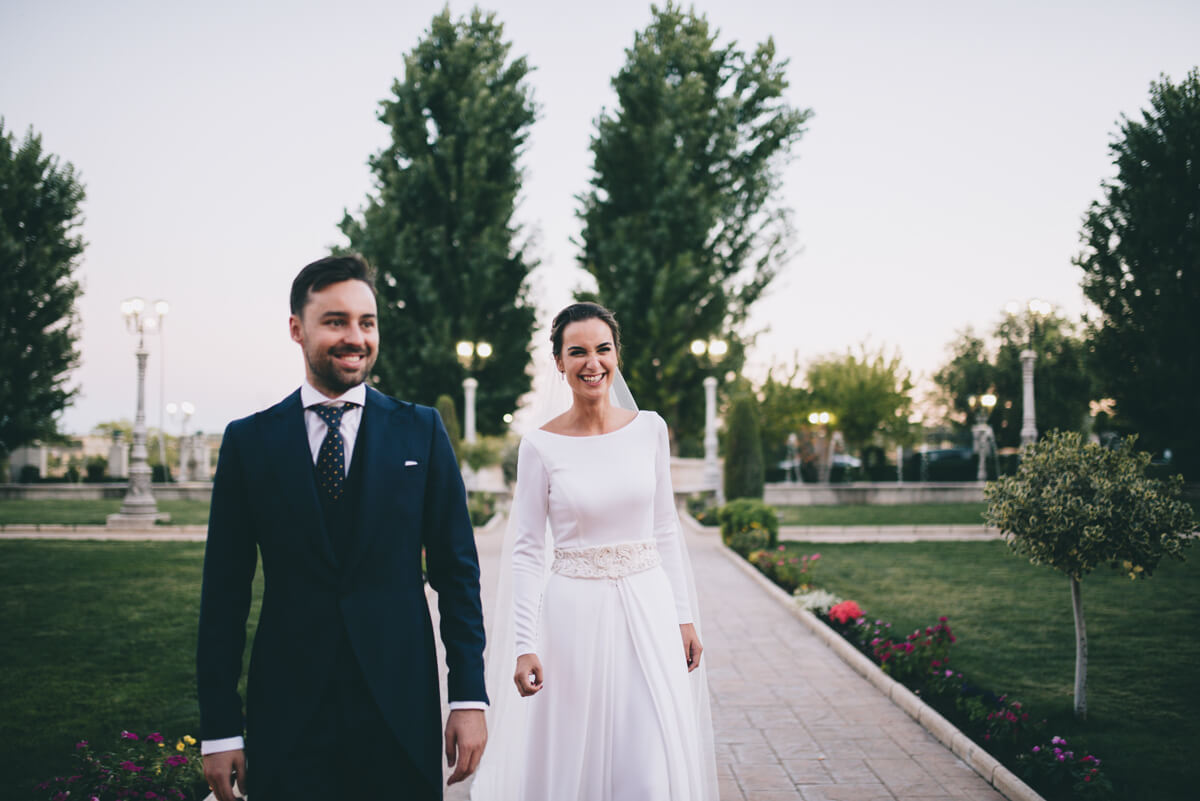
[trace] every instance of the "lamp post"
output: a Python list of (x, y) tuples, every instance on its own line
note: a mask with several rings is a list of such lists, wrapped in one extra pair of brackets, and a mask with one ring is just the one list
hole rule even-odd
[[(1038, 436), (1036, 422), (1034, 387), (1034, 366), (1037, 353), (1033, 350), (1038, 318), (1043, 315), (1049, 315), (1053, 310), (1053, 306), (1048, 302), (1036, 298), (1028, 301), (1027, 307), (1029, 314), (1029, 347), (1019, 354), (1022, 368), (1022, 424), (1020, 436), (1022, 446), (1036, 442)], [(1010, 301), (1005, 308), (1011, 314), (1016, 314), (1020, 309), (1020, 305)]]
[(991, 393), (986, 393), (978, 397), (970, 396), (968, 403), (972, 410), (976, 412), (976, 421), (972, 427), (973, 439), (976, 453), (978, 457), (977, 474), (977, 481), (986, 481), (986, 458), (989, 452), (994, 452), (995, 446), (995, 439), (993, 430), (987, 421), (997, 402), (997, 397)]
[(831, 475), (833, 451), (833, 438), (829, 434), (829, 425), (834, 418), (829, 411), (814, 411), (807, 416), (810, 424), (823, 426), (823, 434), (827, 440), (826, 447), (826, 454), (821, 467), (820, 482), (828, 484), (831, 480)]
[(151, 491), (151, 470), (147, 460), (147, 434), (145, 422), (145, 377), (148, 354), (144, 342), (144, 336), (147, 331), (153, 333), (158, 327), (160, 320), (157, 316), (146, 315), (146, 302), (138, 296), (122, 302), (121, 309), (129, 332), (137, 335), (138, 343), (135, 353), (137, 364), (137, 408), (134, 427), (128, 488), (120, 512), (108, 516), (107, 523), (110, 527), (124, 527), (145, 528), (152, 527), (156, 522), (169, 520), (169, 515), (158, 512)]
[(160, 299), (155, 302), (155, 310), (158, 316), (158, 328), (160, 347), (160, 392), (158, 400), (159, 413), (159, 450), (160, 462), (164, 467), (165, 480), (170, 480), (170, 472), (167, 466), (167, 461), (165, 437), (166, 437), (164, 416), (165, 408), (165, 318), (169, 310), (169, 304), (164, 300)]
[[(476, 440), (476, 412), (475, 407), (478, 382), (472, 375), (463, 380), (464, 396), (464, 438), (467, 444), (474, 444)], [(468, 372), (473, 371), (479, 362), (484, 361), (492, 355), (492, 347), (488, 342), (482, 341), (476, 342), (463, 340), (456, 344), (456, 353), (460, 363)]]
[[(705, 393), (704, 472), (704, 485), (714, 491), (715, 499), (718, 506), (724, 504), (723, 486), (718, 455), (717, 414), (717, 395), (718, 379), (710, 374), (703, 379)], [(728, 354), (728, 343), (720, 339), (705, 340), (697, 339), (691, 343), (690, 350), (694, 356), (704, 361), (708, 367), (714, 367)]]

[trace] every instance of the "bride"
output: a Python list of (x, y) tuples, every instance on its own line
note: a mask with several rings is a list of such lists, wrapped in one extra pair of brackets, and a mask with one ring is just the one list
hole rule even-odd
[[(485, 754), (470, 795), (474, 801), (579, 799), (583, 801), (716, 801), (717, 787), (708, 697), (691, 572), (674, 505), (666, 424), (658, 415), (612, 399), (620, 392), (629, 396), (618, 371), (619, 329), (611, 312), (595, 303), (576, 303), (558, 313), (551, 327), (554, 362), (572, 396), (571, 407), (522, 439), (508, 537), (511, 544), (511, 604), (502, 586), (490, 647), (489, 678), (491, 747)], [(494, 686), (510, 679), (517, 689)]]

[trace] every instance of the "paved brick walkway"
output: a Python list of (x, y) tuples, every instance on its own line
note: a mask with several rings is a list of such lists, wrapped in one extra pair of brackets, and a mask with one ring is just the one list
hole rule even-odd
[[(715, 533), (710, 530), (691, 532), (688, 537), (702, 609), (722, 801), (1003, 801), (1003, 796), (851, 668), (720, 551)], [(502, 528), (478, 536), (486, 602), (491, 595)], [(468, 796), (460, 785), (447, 792), (447, 801), (460, 801)]]

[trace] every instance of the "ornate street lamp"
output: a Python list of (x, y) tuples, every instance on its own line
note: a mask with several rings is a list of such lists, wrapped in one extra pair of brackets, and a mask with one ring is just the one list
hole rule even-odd
[[(456, 355), (461, 365), (469, 372), (475, 371), (479, 364), (491, 356), (493, 351), (492, 346), (486, 341), (473, 342), (464, 340), (457, 343), (456, 348)], [(464, 396), (464, 438), (467, 444), (473, 444), (476, 440), (476, 393), (479, 382), (472, 375), (463, 380)]]
[(833, 451), (834, 447), (834, 439), (830, 434), (829, 425), (835, 418), (830, 412), (823, 410), (811, 412), (808, 416), (809, 423), (813, 425), (819, 425), (823, 427), (823, 434), (826, 439), (826, 454), (821, 467), (820, 482), (828, 484), (831, 480)]
[[(705, 486), (714, 491), (717, 505), (724, 505), (724, 497), (718, 453), (717, 418), (716, 410), (718, 379), (711, 375), (704, 378), (703, 383), (705, 392), (704, 477)], [(689, 345), (691, 353), (710, 367), (715, 367), (728, 354), (728, 343), (720, 339), (703, 340), (698, 338)]]
[(120, 512), (107, 517), (107, 524), (111, 527), (151, 528), (156, 522), (169, 520), (169, 515), (157, 511), (156, 504), (151, 492), (151, 469), (147, 460), (145, 413), (145, 376), (148, 354), (144, 342), (145, 332), (156, 332), (161, 321), (159, 315), (151, 316), (146, 313), (146, 303), (141, 297), (135, 297), (122, 302), (121, 309), (129, 332), (137, 335), (138, 342), (135, 354), (137, 361), (137, 409), (133, 431), (133, 439), (128, 488)]
[[(1020, 353), (1023, 390), (1022, 398), (1023, 406), (1022, 424), (1020, 436), (1022, 446), (1036, 442), (1038, 435), (1037, 431), (1034, 392), (1034, 364), (1036, 360), (1036, 353), (1033, 349), (1038, 317), (1049, 315), (1053, 310), (1053, 305), (1046, 301), (1034, 298), (1028, 301), (1027, 306), (1030, 318), (1029, 337), (1029, 347)], [(1007, 313), (1015, 315), (1022, 309), (1016, 302), (1011, 302), (1006, 305)]]
[(165, 378), (165, 318), (169, 311), (169, 305), (167, 301), (160, 299), (155, 302), (155, 308), (158, 318), (158, 328), (160, 347), (160, 393), (158, 398), (159, 416), (159, 449), (160, 463), (164, 466), (165, 480), (169, 480), (169, 470), (167, 466), (165, 420), (164, 422)]
[(194, 480), (188, 467), (189, 461), (187, 452), (191, 444), (187, 432), (188, 423), (195, 410), (194, 405), (186, 400), (178, 404), (173, 402), (166, 404), (165, 409), (168, 416), (174, 421), (178, 415), (180, 419), (179, 454), (180, 463), (179, 482)]

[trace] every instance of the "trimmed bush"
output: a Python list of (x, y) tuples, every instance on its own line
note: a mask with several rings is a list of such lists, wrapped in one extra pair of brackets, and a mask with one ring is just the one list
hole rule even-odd
[(443, 394), (436, 399), (435, 407), (443, 422), (455, 453), (456, 459), (461, 465), (463, 459), (462, 448), (462, 436), (453, 399), (448, 395)]
[(717, 512), (723, 543), (744, 557), (753, 551), (775, 548), (778, 543), (778, 515), (775, 509), (758, 500), (743, 498), (728, 503)]
[(748, 394), (741, 394), (733, 400), (729, 414), (725, 439), (724, 489), (726, 499), (730, 501), (742, 498), (762, 499), (763, 495), (765, 472), (758, 418), (758, 404), (755, 398)]

